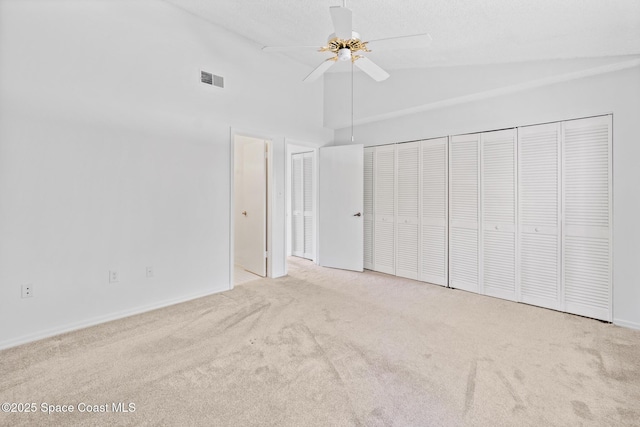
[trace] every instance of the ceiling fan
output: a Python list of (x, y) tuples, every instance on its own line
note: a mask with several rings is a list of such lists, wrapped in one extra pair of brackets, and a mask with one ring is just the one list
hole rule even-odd
[(359, 53), (371, 52), (373, 48), (377, 50), (388, 49), (415, 48), (426, 47), (431, 41), (431, 36), (426, 33), (367, 41), (362, 41), (359, 34), (352, 29), (352, 11), (346, 7), (346, 0), (343, 0), (343, 6), (333, 6), (329, 8), (335, 32), (329, 35), (326, 46), (266, 46), (261, 49), (265, 51), (289, 51), (293, 49), (300, 49), (309, 48), (316, 49), (320, 52), (330, 52), (335, 55), (324, 61), (305, 78), (303, 82), (311, 82), (316, 80), (338, 61), (350, 61), (376, 81), (383, 81), (389, 77), (388, 73), (365, 56)]

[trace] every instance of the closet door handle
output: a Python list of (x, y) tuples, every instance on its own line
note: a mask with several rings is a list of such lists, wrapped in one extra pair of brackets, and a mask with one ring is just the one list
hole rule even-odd
[(247, 216), (247, 211), (242, 211), (242, 215)]
[(352, 216), (359, 217), (361, 216), (361, 213), (359, 212), (355, 214)]

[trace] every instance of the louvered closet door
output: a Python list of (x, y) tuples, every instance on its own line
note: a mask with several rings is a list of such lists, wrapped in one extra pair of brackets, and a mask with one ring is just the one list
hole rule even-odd
[(419, 236), (418, 213), (419, 191), (419, 155), (420, 147), (419, 142), (396, 144), (396, 252), (396, 267), (395, 271), (397, 276), (414, 279), (418, 279), (418, 250)]
[(303, 154), (303, 183), (302, 187), (303, 199), (303, 221), (304, 233), (303, 242), (304, 258), (311, 259), (315, 259), (315, 243), (313, 238), (314, 234), (314, 214), (313, 185), (313, 152)]
[(483, 133), (481, 137), (481, 157), (482, 161), (481, 174), (482, 190), (481, 194), (482, 206), (482, 247), (481, 256), (482, 286), (484, 294), (506, 299), (516, 300), (516, 188), (516, 132), (514, 128), (508, 130)]
[(448, 207), (448, 158), (447, 153), (448, 147), (447, 138), (441, 138), (421, 142), (420, 162), (421, 186), (420, 192), (421, 232), (419, 259), (419, 280), (447, 287), (448, 229), (447, 223)]
[(560, 225), (559, 221), (560, 195), (560, 145), (561, 123), (522, 127), (518, 129), (518, 180), (519, 270), (519, 300), (526, 303), (553, 309), (560, 309)]
[(373, 256), (374, 238), (374, 168), (375, 148), (364, 148), (364, 202), (363, 206), (364, 224), (364, 269), (374, 270)]
[(292, 157), (291, 182), (292, 188), (291, 192), (292, 220), (292, 239), (291, 243), (292, 255), (301, 257), (304, 256), (304, 209), (303, 182), (303, 154), (294, 154)]
[(375, 152), (374, 180), (375, 184), (374, 192), (375, 212), (374, 241), (374, 270), (390, 274), (395, 274), (395, 247), (394, 243), (395, 239), (394, 235), (395, 221), (394, 213), (395, 168), (395, 148), (392, 144), (388, 146), (376, 147)]
[(478, 228), (479, 164), (479, 134), (455, 136), (451, 138), (449, 147), (449, 286), (473, 292), (478, 292)]
[(564, 307), (567, 312), (583, 315), (608, 321), (612, 320), (611, 304), (612, 294), (611, 263), (611, 197), (612, 191), (611, 172), (611, 115), (593, 118), (563, 122), (563, 214), (564, 218), (563, 237), (563, 287)]

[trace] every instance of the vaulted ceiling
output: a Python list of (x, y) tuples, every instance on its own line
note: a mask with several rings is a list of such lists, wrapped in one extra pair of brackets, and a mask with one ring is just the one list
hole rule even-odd
[[(392, 69), (517, 62), (539, 60), (596, 57), (640, 54), (640, 1), (635, 0), (376, 0), (347, 0), (347, 6), (353, 10), (353, 28), (360, 33), (363, 40), (368, 40), (428, 32), (433, 40), (429, 47), (418, 49), (399, 49), (395, 51), (371, 52), (368, 56), (383, 68)], [(323, 45), (333, 30), (328, 7), (342, 4), (342, 0), (164, 0), (186, 11), (253, 41), (257, 51), (264, 45)], [(305, 50), (293, 50), (272, 55), (285, 55), (308, 66), (310, 70), (331, 54)]]

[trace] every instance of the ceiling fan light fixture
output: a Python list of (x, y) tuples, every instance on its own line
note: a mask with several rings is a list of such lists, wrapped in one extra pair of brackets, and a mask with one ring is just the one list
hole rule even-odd
[(338, 52), (338, 59), (341, 61), (347, 61), (351, 60), (351, 50), (348, 48), (340, 48)]
[(343, 6), (330, 6), (330, 13), (335, 32), (329, 35), (326, 46), (265, 46), (262, 50), (289, 52), (291, 48), (312, 48), (320, 52), (330, 52), (332, 56), (326, 59), (311, 72), (303, 81), (310, 82), (316, 80), (333, 65), (338, 61), (345, 62), (349, 61), (376, 81), (382, 81), (388, 78), (389, 74), (361, 53), (370, 52), (369, 43), (377, 49), (385, 46), (389, 49), (395, 47), (396, 49), (418, 44), (422, 46), (431, 41), (431, 36), (425, 33), (365, 41), (361, 41), (360, 34), (352, 30), (352, 11), (346, 7), (346, 0), (343, 0)]

